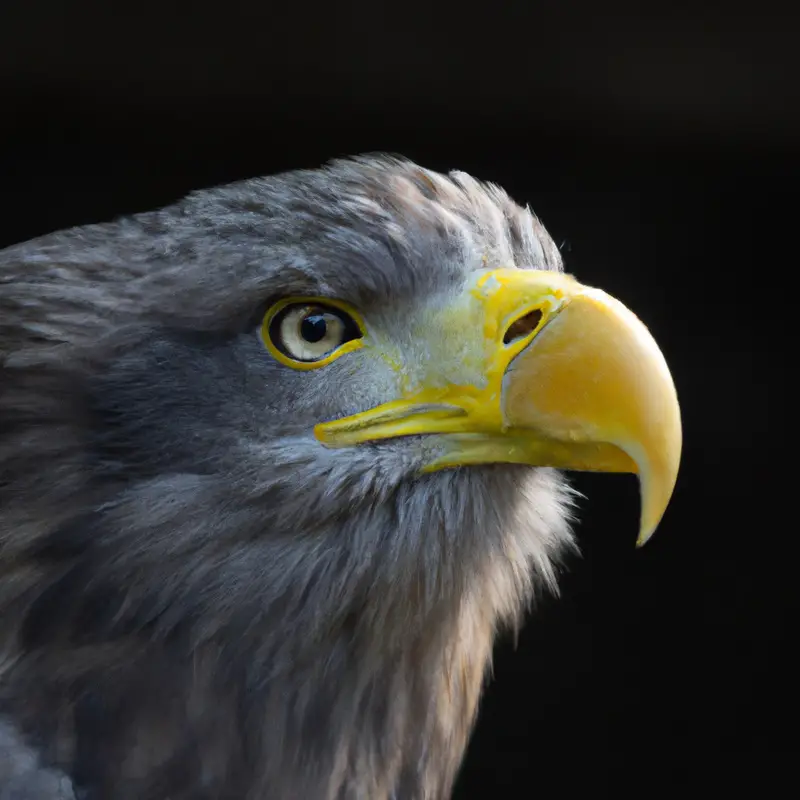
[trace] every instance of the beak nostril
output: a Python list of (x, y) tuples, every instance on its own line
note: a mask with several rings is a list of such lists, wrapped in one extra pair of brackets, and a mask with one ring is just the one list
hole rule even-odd
[(543, 313), (540, 309), (534, 309), (516, 320), (510, 325), (504, 336), (503, 340), (504, 344), (509, 344), (532, 333), (538, 326), (542, 319)]

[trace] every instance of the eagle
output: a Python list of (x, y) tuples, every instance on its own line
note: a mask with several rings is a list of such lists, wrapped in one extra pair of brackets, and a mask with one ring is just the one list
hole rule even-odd
[(438, 173), (401, 157), (373, 154), (199, 191), (158, 210), (49, 234), (0, 251), (0, 798), (6, 800), (438, 800), (450, 795), (474, 721), (497, 633), (520, 625), (536, 593), (555, 589), (560, 564), (573, 547), (574, 497), (565, 470), (634, 473), (640, 478), (640, 545), (652, 535), (670, 500), (680, 463), (681, 423), (676, 390), (664, 357), (644, 324), (618, 300), (564, 272), (560, 251), (537, 217), (498, 187), (462, 172)]

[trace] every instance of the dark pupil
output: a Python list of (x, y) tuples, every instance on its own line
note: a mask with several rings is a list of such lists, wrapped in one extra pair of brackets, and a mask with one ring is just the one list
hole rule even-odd
[(325, 337), (327, 330), (327, 325), (324, 315), (315, 314), (306, 317), (302, 320), (300, 328), (300, 333), (303, 339), (310, 343), (315, 343), (320, 341)]

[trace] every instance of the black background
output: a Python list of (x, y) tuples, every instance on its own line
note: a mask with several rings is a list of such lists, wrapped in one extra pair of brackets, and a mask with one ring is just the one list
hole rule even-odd
[(782, 779), (792, 776), (797, 734), (793, 542), (796, 532), (791, 440), (797, 415), (788, 384), (797, 362), (789, 334), (799, 311), (792, 286), (797, 258), (796, 190), (800, 135), (798, 17), (792, 11), (717, 3), (488, 3), (471, 10), (466, 4), (295, 3), (289, 7), (243, 0), (215, 4), (19, 3), (2, 0), (0, 7), (0, 247), (58, 228), (164, 205), (193, 188), (322, 162), (334, 156), (377, 150), (399, 152), (435, 169), (459, 168), (504, 185), (518, 201), (532, 205), (561, 245), (569, 272), (618, 296), (650, 325), (673, 370), (684, 412), (685, 456), (674, 500), (657, 535), (643, 551), (633, 550), (638, 502), (634, 478), (580, 475), (582, 559), (571, 561), (560, 600), (544, 600), (515, 643), (502, 642), (456, 797), (570, 798), (584, 792), (617, 797), (738, 792), (746, 784), (773, 798)]

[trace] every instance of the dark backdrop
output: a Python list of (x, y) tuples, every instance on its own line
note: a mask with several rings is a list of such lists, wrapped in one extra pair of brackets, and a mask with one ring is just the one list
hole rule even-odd
[(792, 285), (797, 258), (796, 187), (800, 130), (798, 20), (765, 4), (623, 3), (491, 3), (471, 11), (466, 4), (311, 4), (296, 3), (289, 9), (239, 0), (204, 7), (196, 4), (49, 4), (4, 0), (0, 8), (0, 246), (59, 228), (159, 206), (195, 188), (257, 174), (318, 164), (334, 156), (370, 150), (398, 151), (436, 169), (460, 168), (504, 185), (518, 201), (530, 203), (561, 244), (569, 271), (616, 294), (649, 324), (673, 368), (685, 416), (685, 456), (674, 500), (655, 539), (642, 551), (633, 550), (638, 506), (634, 479), (578, 475), (577, 486), (586, 493), (579, 532), (584, 557), (570, 563), (560, 600), (544, 600), (515, 643), (502, 642), (456, 797), (567, 798), (586, 792), (617, 797), (737, 791), (755, 778), (759, 797), (775, 797), (779, 779), (791, 773), (796, 734), (792, 543), (796, 533), (790, 444), (798, 412), (788, 381), (798, 362), (789, 334), (799, 311)]

